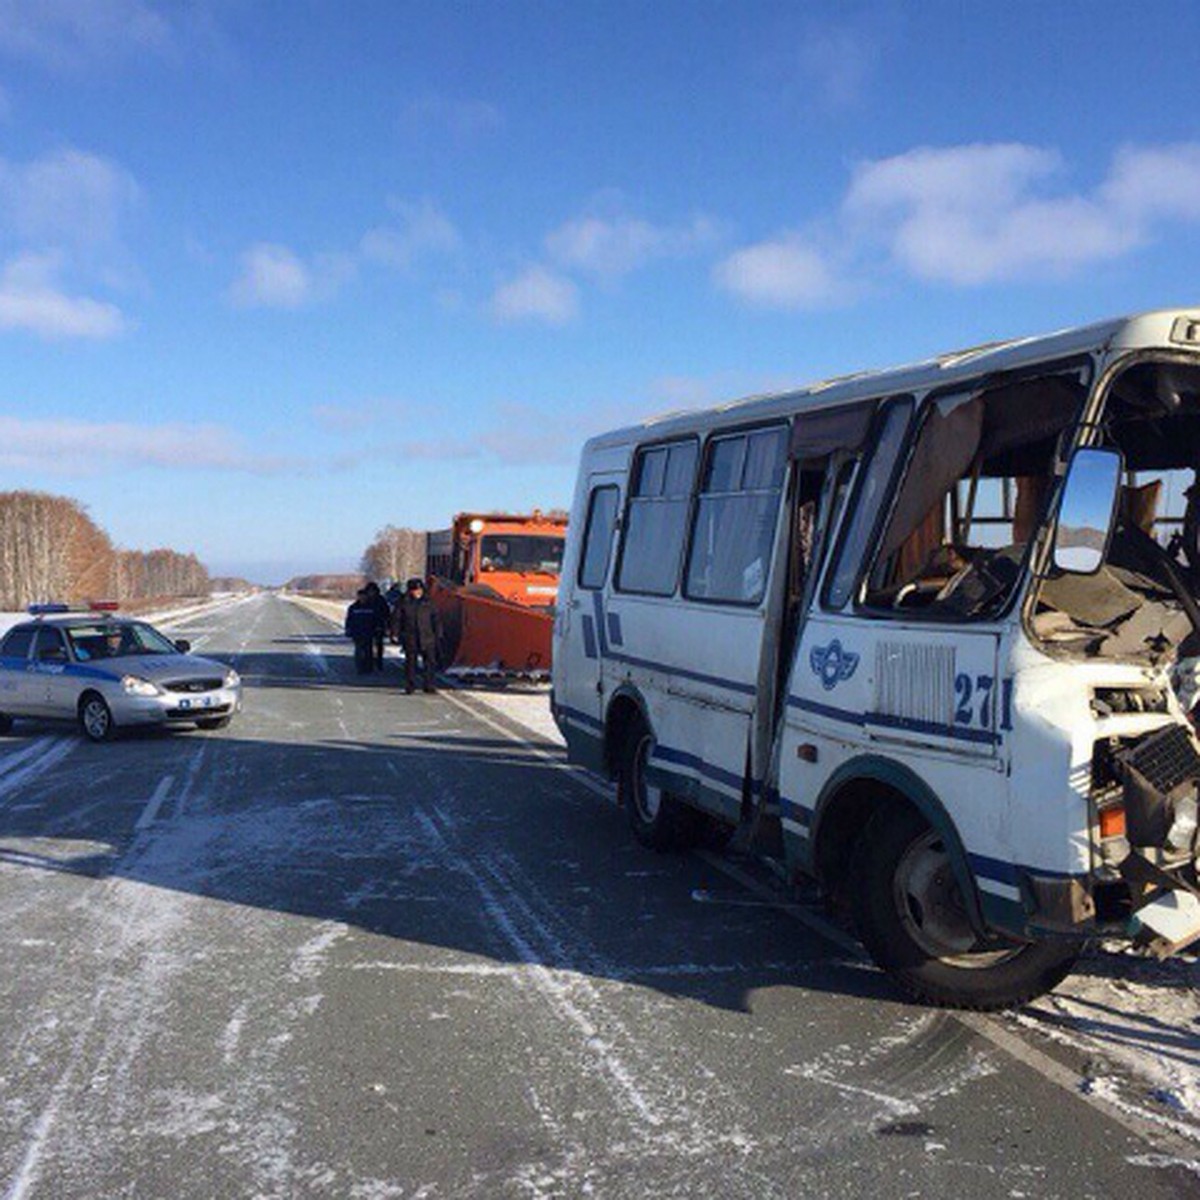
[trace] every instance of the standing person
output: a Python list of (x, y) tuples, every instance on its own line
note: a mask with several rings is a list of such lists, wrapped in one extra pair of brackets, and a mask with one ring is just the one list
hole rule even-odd
[(425, 692), (434, 692), (433, 677), (436, 666), (440, 621), (438, 612), (426, 595), (424, 583), (419, 577), (407, 581), (405, 594), (396, 606), (393, 615), (393, 631), (404, 646), (406, 681), (406, 693), (411, 694), (414, 690), (418, 655), (421, 659)]
[(373, 638), (372, 651), (372, 663), (375, 670), (383, 671), (383, 659), (384, 643), (391, 616), (391, 610), (377, 583), (371, 580), (365, 586), (364, 591), (376, 614), (377, 624)]
[(372, 668), (373, 646), (379, 619), (377, 611), (365, 588), (358, 590), (355, 601), (347, 608), (344, 627), (345, 635), (353, 640), (356, 672), (361, 675), (369, 673)]

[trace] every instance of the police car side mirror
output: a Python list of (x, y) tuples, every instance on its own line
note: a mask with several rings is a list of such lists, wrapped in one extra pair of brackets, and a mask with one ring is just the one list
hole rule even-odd
[(1063, 488), (1053, 554), (1054, 566), (1070, 574), (1093, 574), (1100, 569), (1108, 548), (1123, 469), (1122, 455), (1117, 451), (1097, 448), (1081, 448), (1072, 457)]
[(190, 652), (191, 646), (190, 642), (185, 639), (179, 639), (174, 642), (175, 648), (181, 653), (185, 654)]

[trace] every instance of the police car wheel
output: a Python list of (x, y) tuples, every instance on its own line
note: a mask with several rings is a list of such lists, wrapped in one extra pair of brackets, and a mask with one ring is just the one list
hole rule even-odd
[(690, 842), (691, 811), (665, 790), (649, 782), (645, 775), (655, 740), (643, 721), (639, 720), (627, 733), (622, 749), (619, 781), (622, 801), (625, 805), (630, 826), (637, 840), (647, 847), (662, 852), (681, 848)]
[(869, 820), (856, 846), (851, 867), (855, 922), (861, 941), (876, 962), (908, 993), (925, 1004), (990, 1011), (1021, 1004), (1052, 989), (1070, 972), (1082, 948), (1081, 940), (1026, 942), (1000, 937), (984, 940), (972, 928), (947, 851), (938, 835), (915, 810), (904, 804), (887, 804)]
[(115, 726), (110, 709), (104, 699), (99, 694), (92, 692), (84, 695), (79, 702), (79, 721), (82, 731), (88, 739), (94, 742), (102, 742), (110, 740), (115, 735)]

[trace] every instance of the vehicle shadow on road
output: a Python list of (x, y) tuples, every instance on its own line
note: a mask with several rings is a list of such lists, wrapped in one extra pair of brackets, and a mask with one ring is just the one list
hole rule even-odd
[[(19, 802), (0, 805), (0, 861), (12, 867), (187, 893), (204, 905), (214, 902), (358, 928), (386, 941), (371, 944), (371, 958), (398, 963), (499, 964), (620, 982), (732, 1011), (751, 1012), (759, 991), (784, 988), (831, 993), (862, 1001), (898, 1000), (886, 978), (822, 939), (780, 908), (758, 900), (698, 856), (655, 854), (634, 842), (621, 812), (526, 745), (472, 733), (469, 717), (442, 734), (426, 731), (290, 742), (242, 739), (235, 725), (219, 735), (148, 735), (102, 747), (81, 743), (63, 767), (23, 786)], [(99, 802), (109, 789), (148, 798), (168, 770), (173, 781), (151, 821), (144, 803)], [(107, 770), (113, 781), (89, 793), (87, 783)], [(426, 712), (441, 711), (444, 700), (420, 697)], [(74, 792), (88, 798), (74, 806), (67, 798)]]

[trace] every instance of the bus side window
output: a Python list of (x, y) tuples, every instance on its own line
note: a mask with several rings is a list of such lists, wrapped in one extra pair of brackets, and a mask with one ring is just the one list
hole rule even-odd
[(874, 452), (860, 468), (860, 480), (851, 502), (853, 506), (844, 525), (833, 573), (825, 589), (825, 606), (830, 609), (841, 609), (849, 600), (862, 566), (865, 551), (876, 526), (902, 449), (913, 409), (912, 401), (901, 400), (890, 403), (885, 409), (874, 440)]
[(762, 601), (770, 568), (780, 496), (787, 463), (788, 430), (783, 426), (715, 438), (709, 444), (700, 488), (686, 572), (684, 595), (690, 599), (714, 602), (755, 605)]
[(613, 532), (616, 519), (619, 493), (617, 486), (608, 485), (593, 489), (590, 499), (578, 578), (579, 586), (594, 590), (603, 586), (607, 573)]
[(673, 595), (676, 589), (698, 452), (697, 441), (690, 440), (651, 447), (639, 452), (636, 460), (617, 570), (617, 589), (626, 592), (663, 596)]

